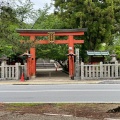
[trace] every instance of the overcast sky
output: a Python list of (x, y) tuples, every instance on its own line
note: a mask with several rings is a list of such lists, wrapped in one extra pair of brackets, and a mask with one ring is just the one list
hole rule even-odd
[[(39, 9), (39, 8), (43, 9), (43, 7), (44, 7), (46, 3), (47, 3), (49, 6), (52, 1), (53, 3), (53, 0), (31, 0), (32, 3), (34, 3), (34, 9)], [(51, 13), (53, 10), (53, 8), (51, 8)]]

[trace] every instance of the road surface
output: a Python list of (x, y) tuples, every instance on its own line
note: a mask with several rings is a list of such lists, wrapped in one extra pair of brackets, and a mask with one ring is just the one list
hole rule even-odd
[(15, 102), (31, 102), (50, 103), (56, 103), (63, 102), (63, 103), (67, 102), (71, 103), (75, 102), (84, 103), (106, 103), (120, 103), (120, 84), (66, 84), (62, 85), (0, 85), (0, 102), (6, 102), (10, 103)]

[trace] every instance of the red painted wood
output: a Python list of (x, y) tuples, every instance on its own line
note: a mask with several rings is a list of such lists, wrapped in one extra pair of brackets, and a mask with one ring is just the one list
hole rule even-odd
[(49, 41), (47, 40), (40, 40), (38, 41), (37, 39), (36, 44), (49, 44)]
[[(84, 35), (84, 32), (82, 31), (74, 31), (70, 32), (55, 32), (55, 36), (68, 36), (68, 39), (66, 40), (55, 40), (54, 43), (50, 43), (53, 44), (68, 44), (69, 48), (72, 48), (72, 50), (69, 50), (69, 54), (73, 53), (74, 55), (74, 44), (80, 44), (84, 43), (84, 40), (76, 40), (75, 41), (74, 36), (78, 35), (79, 36)], [(32, 77), (30, 76), (35, 76), (36, 72), (36, 64), (35, 57), (36, 59), (35, 54), (35, 48), (33, 47), (31, 48), (30, 49), (30, 54), (32, 55), (30, 59), (29, 57), (27, 61), (28, 68), (28, 72), (27, 70), (28, 76)], [(34, 38), (37, 36), (48, 36), (48, 32), (36, 32), (38, 31), (30, 32), (30, 34), (27, 30), (27, 32), (19, 32), (21, 36), (30, 36), (30, 40), (32, 41), (36, 39)], [(74, 56), (70, 56), (68, 57), (69, 61), (69, 75), (70, 77), (74, 77)], [(36, 42), (34, 43), (39, 44), (49, 44), (49, 41), (47, 40), (36, 40)]]
[[(55, 40), (54, 43), (57, 44), (68, 44), (70, 42), (67, 40)], [(47, 40), (38, 40), (37, 39), (36, 44), (49, 44), (49, 41)]]
[(31, 61), (30, 65), (31, 63), (31, 69), (30, 67), (31, 70), (30, 76), (31, 74), (31, 76), (35, 76), (36, 72), (36, 67), (35, 69), (36, 64), (35, 57), (35, 48), (30, 48), (30, 50), (31, 58), (30, 56), (31, 60), (30, 63)]
[[(57, 44), (69, 44), (69, 41), (67, 40), (55, 40), (54, 43)], [(36, 44), (49, 44), (48, 40), (36, 40)], [(73, 40), (73, 43), (76, 44), (80, 43), (80, 44), (84, 43), (84, 40)]]
[[(69, 56), (69, 76), (72, 77), (74, 76), (74, 57), (73, 56)], [(69, 54), (74, 53), (74, 49), (73, 36), (71, 34), (68, 39), (69, 39)], [(71, 49), (70, 50), (70, 48), (71, 48)]]
[(80, 43), (80, 44), (84, 43), (84, 40), (74, 40), (73, 43), (76, 44)]
[[(35, 54), (35, 49), (34, 45), (31, 49), (30, 47), (30, 55), (31, 53), (30, 61), (30, 65), (29, 70), (30, 72), (30, 76), (35, 76), (36, 72), (36, 66), (35, 68), (36, 64), (36, 60), (34, 59), (36, 59)], [(35, 36), (30, 36), (30, 40), (33, 41), (35, 38)]]

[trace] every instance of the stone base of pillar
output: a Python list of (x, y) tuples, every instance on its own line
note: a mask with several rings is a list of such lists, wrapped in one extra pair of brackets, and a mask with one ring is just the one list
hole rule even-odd
[(74, 77), (74, 80), (81, 80), (81, 78), (79, 77)]
[(32, 79), (36, 78), (36, 76), (31, 76), (31, 80)]

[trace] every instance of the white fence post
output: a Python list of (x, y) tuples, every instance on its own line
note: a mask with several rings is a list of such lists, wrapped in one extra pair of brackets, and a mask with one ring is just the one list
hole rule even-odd
[(115, 61), (115, 77), (118, 78), (118, 61)]
[(85, 79), (84, 78), (84, 64), (85, 63), (81, 62), (81, 80)]
[(103, 78), (103, 62), (100, 62), (100, 78)]

